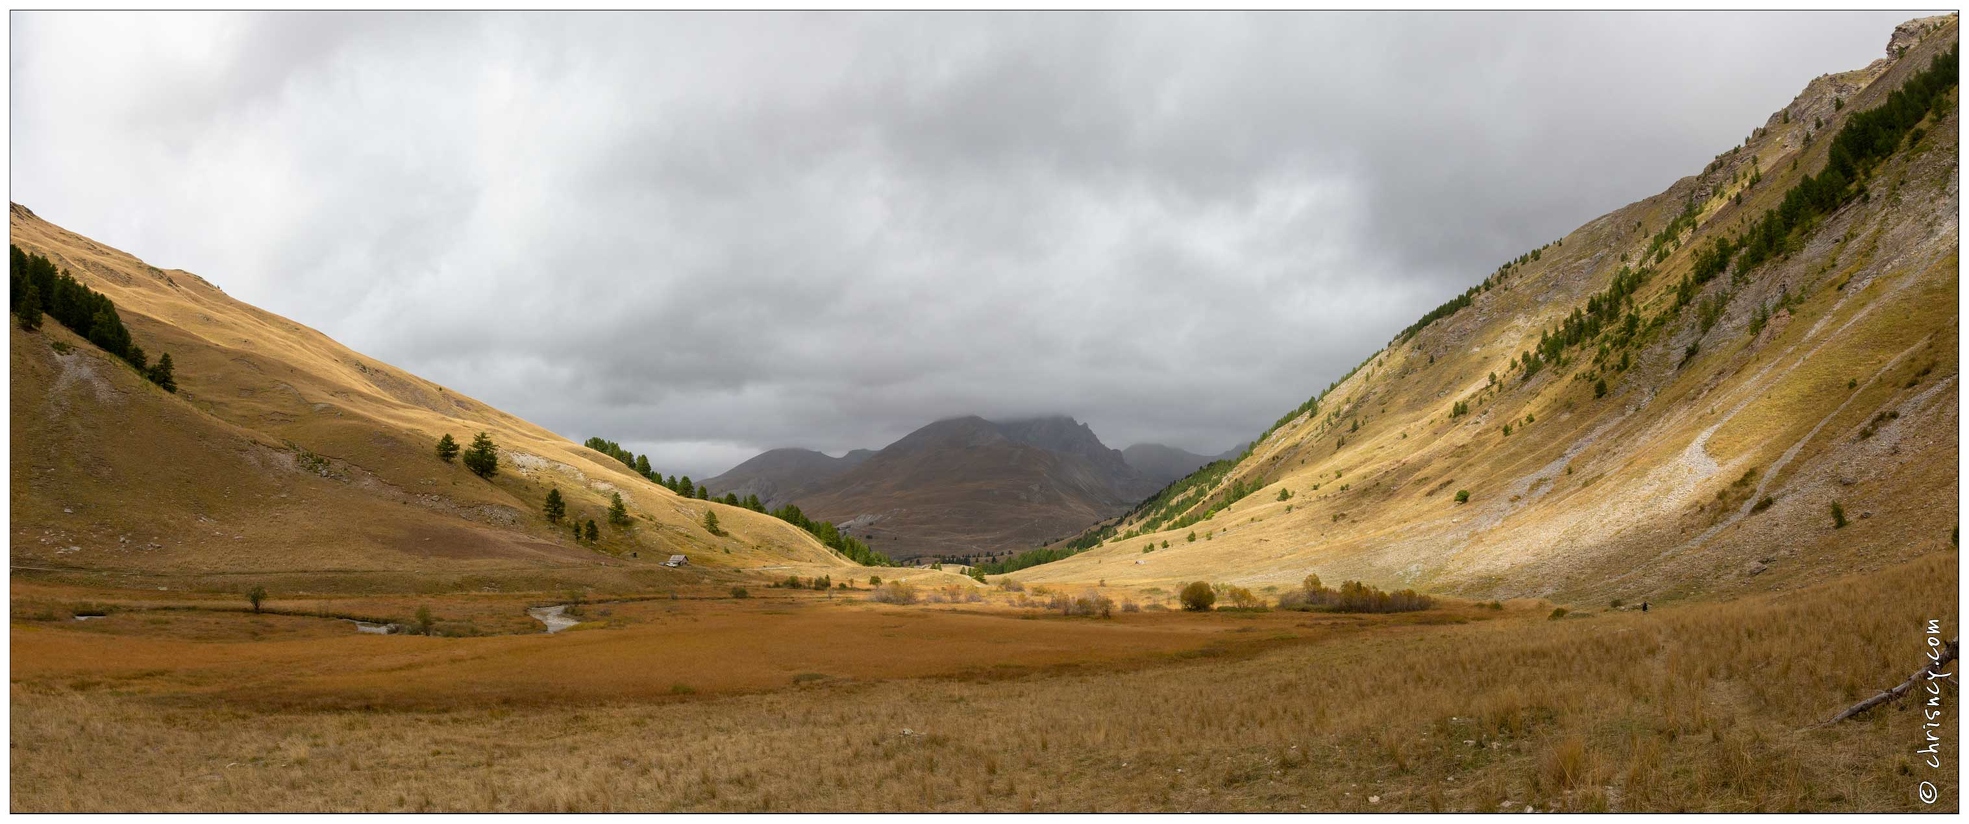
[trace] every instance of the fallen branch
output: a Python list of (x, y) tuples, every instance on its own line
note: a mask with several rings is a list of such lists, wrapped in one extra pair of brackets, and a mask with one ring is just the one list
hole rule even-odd
[(1955, 660), (1958, 654), (1959, 638), (1948, 641), (1941, 649), (1938, 657), (1912, 675), (1900, 685), (1853, 705), (1820, 726), (1829, 726), (1864, 713), (1882, 704), (1903, 698), (1919, 684), (1925, 676), (1932, 680), (1948, 680), (1953, 678), (1953, 674), (1942, 674), (1942, 669)]

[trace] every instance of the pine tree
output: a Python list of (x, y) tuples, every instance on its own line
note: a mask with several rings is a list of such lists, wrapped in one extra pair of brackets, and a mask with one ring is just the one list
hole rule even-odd
[(557, 523), (565, 516), (565, 502), (557, 488), (552, 488), (546, 497), (544, 507), (545, 517), (552, 523)]
[(675, 489), (678, 494), (683, 497), (688, 498), (694, 497), (695, 486), (688, 475), (681, 477)]
[(33, 331), (39, 328), (42, 316), (41, 299), (37, 287), (23, 277), (19, 277), (21, 296), (13, 303), (22, 330)]
[(715, 511), (707, 509), (704, 514), (703, 524), (707, 531), (716, 536), (721, 536), (725, 534), (720, 527)]
[(637, 473), (647, 478), (652, 475), (652, 469), (646, 455), (638, 455), (636, 458), (634, 468)]
[(147, 377), (158, 386), (168, 392), (175, 393), (176, 386), (173, 374), (173, 363), (169, 353), (163, 353), (157, 363), (148, 370)]
[(710, 496), (708, 488), (703, 485), (698, 485), (696, 491), (695, 497), (699, 499), (709, 500)]
[(447, 433), (441, 437), (436, 446), (436, 454), (441, 460), (449, 462), (457, 456), (460, 448), (451, 435)]
[(600, 536), (596, 522), (590, 518), (586, 523), (584, 529), (584, 534), (587, 541), (592, 542), (598, 541)]
[(630, 521), (626, 508), (619, 492), (612, 494), (611, 504), (608, 509), (607, 518), (611, 525), (619, 527), (625, 527), (629, 525)]
[(490, 479), (498, 473), (498, 458), (495, 444), (485, 432), (480, 432), (475, 437), (471, 445), (463, 454), (463, 463), (467, 469), (483, 478)]

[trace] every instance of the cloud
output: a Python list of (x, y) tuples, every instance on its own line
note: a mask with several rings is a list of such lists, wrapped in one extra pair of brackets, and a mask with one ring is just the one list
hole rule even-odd
[(1819, 74), (1864, 66), (1907, 13), (1668, 14), (869, 15), (16, 13), (13, 31), (13, 197), (54, 221), (165, 266), (195, 270), (244, 299), (316, 327), (364, 351), (579, 439), (598, 433), (648, 454), (664, 471), (705, 477), (769, 446), (878, 447), (939, 416), (1072, 413), (1116, 447), (1150, 439), (1211, 453), (1246, 439), (1383, 344), (1398, 329), (1512, 257), (1699, 169)]

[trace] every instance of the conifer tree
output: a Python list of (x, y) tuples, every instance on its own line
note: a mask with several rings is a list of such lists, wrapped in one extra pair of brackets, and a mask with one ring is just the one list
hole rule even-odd
[(694, 497), (695, 486), (688, 475), (681, 477), (675, 490), (680, 496), (687, 498)]
[(498, 458), (495, 444), (483, 430), (476, 435), (471, 445), (463, 454), (463, 462), (466, 468), (482, 478), (490, 479), (498, 473)]
[(147, 377), (158, 386), (168, 392), (175, 393), (176, 387), (173, 372), (173, 363), (169, 353), (163, 353), (157, 363), (148, 370)]
[(552, 488), (547, 495), (544, 506), (545, 517), (552, 523), (557, 523), (565, 516), (565, 502), (557, 488)]
[(23, 278), (17, 278), (22, 282), (19, 287), (21, 295), (14, 303), (14, 309), (22, 329), (29, 331), (37, 330), (41, 324), (42, 312), (40, 295), (37, 287)]
[(721, 536), (725, 534), (720, 527), (715, 511), (707, 509), (704, 514), (703, 524), (707, 531), (716, 536)]
[(449, 462), (455, 458), (461, 449), (450, 434), (446, 433), (439, 440), (436, 446), (436, 454), (441, 460)]
[(607, 518), (611, 525), (619, 527), (627, 527), (630, 522), (626, 507), (618, 491), (612, 494), (611, 504), (608, 509)]
[(586, 540), (590, 542), (594, 542), (599, 540), (599, 530), (596, 523), (593, 519), (589, 519), (585, 525), (584, 532)]
[(652, 469), (646, 455), (638, 455), (636, 458), (634, 468), (637, 473), (647, 478), (652, 475)]

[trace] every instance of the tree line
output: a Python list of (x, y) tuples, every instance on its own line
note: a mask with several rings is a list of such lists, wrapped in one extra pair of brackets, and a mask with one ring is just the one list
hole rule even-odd
[(1678, 307), (1689, 305), (1699, 288), (1728, 269), (1734, 259), (1743, 273), (1776, 256), (1797, 250), (1811, 229), (1825, 217), (1852, 200), (1865, 195), (1864, 180), (1875, 165), (1922, 135), (1917, 127), (1932, 113), (1945, 113), (1949, 93), (1958, 84), (1958, 45), (1932, 58), (1928, 66), (1908, 79), (1879, 106), (1850, 115), (1833, 138), (1824, 168), (1816, 175), (1808, 176), (1787, 191), (1779, 206), (1765, 211), (1740, 237), (1718, 237), (1696, 255), (1690, 271), (1678, 287)]
[(810, 520), (795, 506), (789, 505), (769, 511), (755, 494), (741, 499), (734, 493), (728, 493), (722, 498), (713, 498), (706, 486), (694, 483), (689, 476), (671, 476), (667, 478), (653, 470), (646, 456), (632, 454), (615, 442), (599, 437), (591, 437), (584, 442), (585, 446), (614, 458), (641, 476), (668, 489), (682, 497), (720, 502), (773, 516), (800, 527), (843, 556), (865, 566), (894, 566), (894, 561), (871, 549), (863, 542), (843, 532), (830, 522)]
[(16, 245), (10, 244), (10, 308), (24, 330), (32, 331), (39, 328), (44, 314), (105, 351), (120, 358), (161, 388), (174, 393), (176, 389), (171, 356), (164, 352), (155, 364), (149, 363), (145, 351), (134, 342), (111, 299), (81, 283), (65, 270), (59, 270), (46, 256), (26, 253)]

